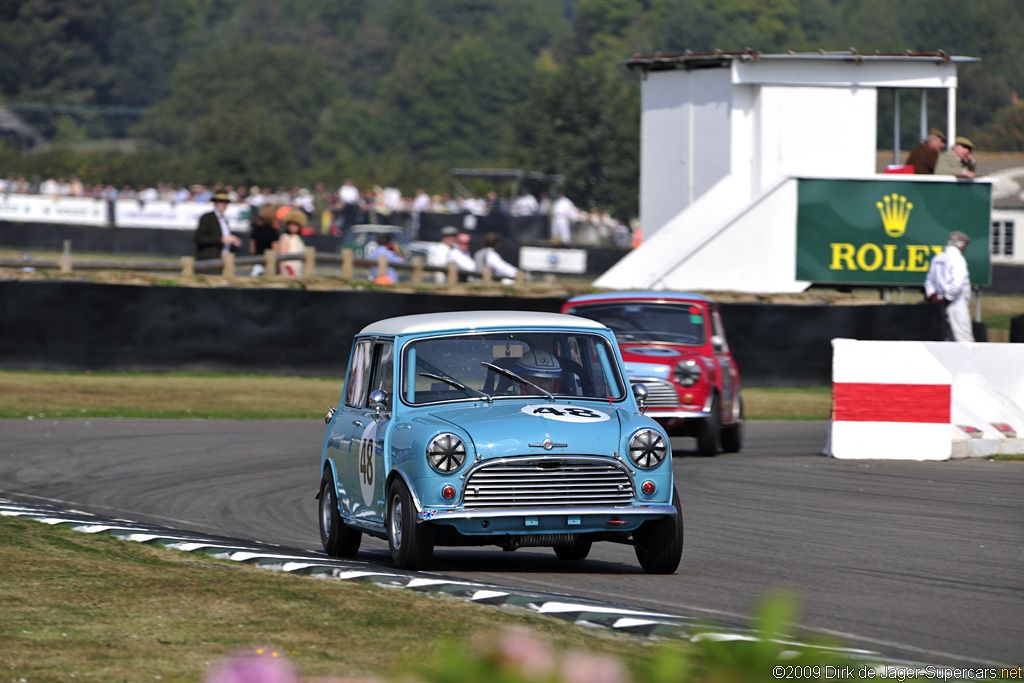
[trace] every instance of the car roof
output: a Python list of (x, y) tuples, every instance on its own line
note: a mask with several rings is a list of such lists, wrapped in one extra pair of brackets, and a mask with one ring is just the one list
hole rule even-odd
[(573, 304), (612, 301), (672, 301), (681, 300), (713, 303), (712, 299), (704, 295), (690, 292), (662, 291), (616, 291), (584, 295), (572, 298), (567, 303)]
[(556, 313), (521, 311), (463, 311), (458, 312), (432, 313), (397, 317), (374, 322), (364, 328), (360, 334), (378, 334), (393, 335), (441, 331), (547, 327), (570, 327), (592, 329), (607, 329), (603, 324), (584, 318)]

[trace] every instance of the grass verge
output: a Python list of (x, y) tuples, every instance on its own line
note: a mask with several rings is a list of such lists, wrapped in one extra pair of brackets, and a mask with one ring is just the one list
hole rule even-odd
[[(114, 373), (19, 371), (0, 371), (0, 417), (11, 418), (130, 417), (145, 418), (272, 419), (320, 418), (329, 406), (337, 406), (344, 378), (322, 378), (184, 373)], [(831, 387), (802, 388), (744, 388), (743, 395), (746, 418), (753, 420), (771, 419), (828, 420), (831, 402)]]
[(231, 653), (261, 648), (286, 655), (304, 677), (391, 675), (426, 661), (439, 644), (514, 627), (527, 628), (539, 638), (558, 647), (606, 653), (633, 667), (652, 652), (649, 641), (578, 627), (559, 620), (472, 604), (458, 599), (269, 571), (213, 558), (78, 532), (15, 518), (0, 518), (0, 667), (8, 681), (199, 681), (215, 663)]

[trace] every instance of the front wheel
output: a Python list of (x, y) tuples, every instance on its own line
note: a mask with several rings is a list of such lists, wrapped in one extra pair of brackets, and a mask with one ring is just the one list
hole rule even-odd
[(678, 491), (674, 489), (672, 502), (676, 510), (675, 515), (645, 522), (633, 532), (634, 548), (638, 561), (645, 572), (652, 574), (670, 574), (675, 572), (680, 562), (683, 545), (683, 519)]
[(697, 447), (698, 455), (702, 457), (712, 457), (716, 455), (718, 446), (719, 436), (720, 414), (720, 403), (717, 392), (713, 397), (708, 417), (705, 418), (701, 421), (697, 438)]
[(724, 452), (729, 453), (736, 453), (740, 452), (742, 448), (744, 424), (744, 417), (742, 400), (740, 397), (738, 415), (734, 423), (722, 427), (721, 432), (721, 444)]
[(351, 558), (355, 556), (360, 546), (362, 533), (344, 524), (339, 511), (334, 485), (328, 468), (323, 477), (320, 490), (319, 503), (319, 521), (321, 542), (326, 552), (330, 555), (336, 557)]
[(405, 484), (400, 478), (396, 478), (388, 488), (387, 527), (389, 548), (392, 559), (399, 568), (409, 570), (417, 570), (425, 568), (431, 559), (434, 545), (433, 540), (433, 526), (427, 523), (417, 523), (416, 513), (411, 494)]

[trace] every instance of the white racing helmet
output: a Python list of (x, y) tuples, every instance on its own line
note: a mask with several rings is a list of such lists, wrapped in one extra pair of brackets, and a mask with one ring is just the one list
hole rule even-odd
[(516, 372), (522, 376), (546, 379), (560, 379), (562, 375), (562, 370), (558, 360), (549, 352), (541, 350), (533, 350), (525, 353), (516, 361)]

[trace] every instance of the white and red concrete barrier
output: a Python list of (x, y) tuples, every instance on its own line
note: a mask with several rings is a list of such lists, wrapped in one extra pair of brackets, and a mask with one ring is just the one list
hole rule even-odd
[(824, 452), (838, 458), (937, 460), (1005, 453), (1024, 453), (1024, 344), (1005, 344), (898, 341), (864, 341), (833, 339), (833, 401), (828, 443)]

